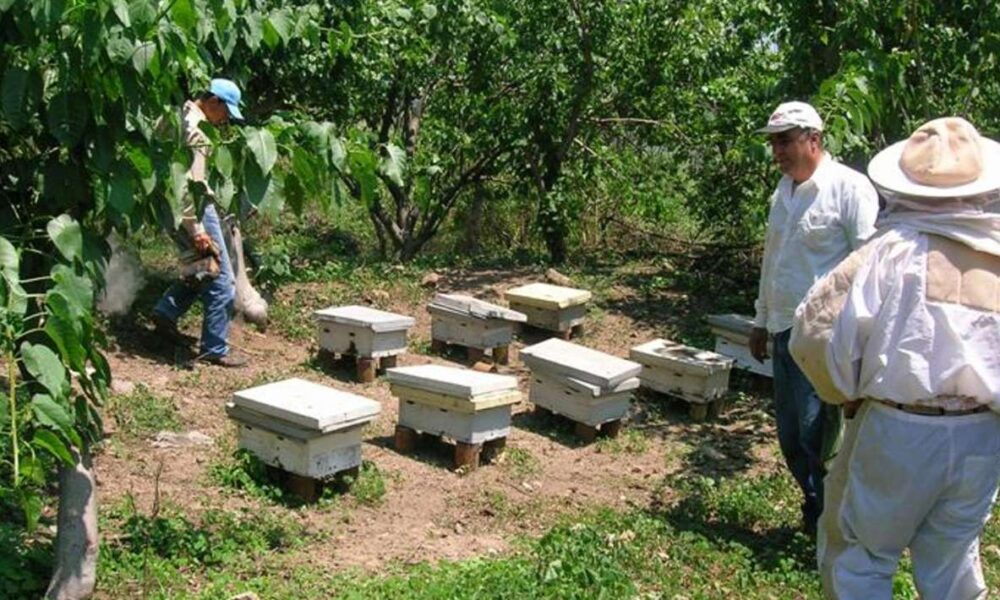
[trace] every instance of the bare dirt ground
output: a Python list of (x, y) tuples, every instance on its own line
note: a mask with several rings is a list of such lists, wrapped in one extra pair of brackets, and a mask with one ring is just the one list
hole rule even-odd
[[(567, 426), (534, 417), (526, 400), (514, 407), (514, 423), (504, 456), (470, 474), (452, 470), (450, 447), (440, 443), (404, 457), (391, 446), (398, 405), (385, 381), (357, 385), (346, 371), (325, 371), (314, 366), (315, 342), (285, 339), (279, 332), (262, 333), (234, 323), (232, 343), (250, 357), (250, 366), (239, 371), (201, 365), (188, 369), (151, 347), (157, 344), (140, 324), (119, 333), (109, 357), (119, 393), (139, 384), (176, 402), (185, 431), (195, 430), (212, 437), (212, 445), (157, 449), (150, 439), (131, 439), (113, 434), (96, 460), (102, 506), (109, 506), (131, 494), (139, 510), (150, 510), (157, 498), (194, 516), (208, 507), (271, 511), (263, 501), (218, 486), (207, 473), (212, 464), (229, 460), (236, 446), (235, 431), (222, 410), (235, 390), (296, 375), (380, 401), (383, 412), (367, 433), (362, 456), (376, 465), (387, 485), (383, 503), (372, 508), (344, 497), (335, 502), (289, 510), (321, 542), (302, 555), (302, 561), (334, 568), (350, 566), (377, 570), (394, 563), (463, 558), (506, 551), (523, 535), (539, 535), (561, 518), (597, 507), (646, 507), (671, 494), (664, 478), (680, 470), (717, 474), (778, 468), (771, 451), (772, 425), (759, 398), (742, 393), (734, 408), (721, 418), (704, 423), (690, 422), (684, 405), (669, 404), (662, 398), (637, 400), (621, 443), (578, 444)], [(617, 284), (600, 296), (580, 343), (619, 356), (627, 356), (628, 348), (653, 338), (672, 336), (671, 322), (687, 316), (639, 308), (635, 289)], [(410, 332), (411, 352), (400, 359), (401, 365), (430, 363), (463, 364), (457, 359), (427, 355), (431, 321), (423, 306), (435, 290), (423, 289), (419, 298), (389, 290), (355, 301), (414, 316), (418, 323)], [(505, 289), (544, 278), (539, 272), (448, 271), (438, 287), (497, 301)], [(516, 375), (527, 398), (527, 371), (513, 352), (511, 366), (499, 372)], [(283, 290), (282, 296), (298, 295), (312, 298), (317, 291), (304, 285)], [(187, 331), (197, 336), (197, 329), (189, 324)]]

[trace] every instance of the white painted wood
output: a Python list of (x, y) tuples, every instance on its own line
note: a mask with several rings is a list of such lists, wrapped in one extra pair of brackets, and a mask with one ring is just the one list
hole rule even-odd
[[(530, 385), (529, 399), (532, 403), (569, 418), (593, 426), (597, 426), (603, 423), (623, 418), (626, 414), (632, 397), (631, 390), (607, 394), (595, 397), (590, 390), (583, 389), (576, 383), (572, 384), (564, 378), (533, 373)], [(639, 383), (636, 379), (634, 384), (630, 383), (632, 389)]]
[(660, 368), (644, 369), (640, 379), (643, 386), (658, 392), (678, 397), (693, 403), (707, 403), (722, 397), (728, 392), (729, 379), (730, 371), (719, 371), (709, 375), (700, 376), (693, 373), (683, 373), (671, 371)]
[(563, 308), (543, 308), (526, 304), (522, 304), (518, 301), (511, 299), (510, 304), (511, 308), (525, 314), (527, 318), (527, 324), (542, 329), (559, 332), (563, 332), (583, 323), (586, 317), (586, 305), (576, 305)]
[(630, 359), (640, 363), (644, 368), (657, 367), (680, 372), (706, 376), (716, 372), (731, 369), (734, 361), (730, 358), (710, 351), (703, 350), (664, 339), (656, 339), (632, 348), (630, 352)]
[(468, 413), (491, 409), (500, 406), (518, 404), (521, 400), (521, 394), (519, 390), (507, 390), (482, 394), (469, 398), (464, 398), (428, 391), (395, 383), (390, 386), (392, 394), (398, 398), (405, 400), (411, 400), (418, 403), (463, 413)]
[(482, 372), (440, 365), (419, 365), (415, 366), (391, 368), (386, 371), (386, 378), (391, 383), (428, 391), (467, 399), (480, 395), (517, 389), (517, 377)]
[(376, 332), (369, 328), (341, 324), (325, 321), (318, 321), (317, 326), (318, 345), (321, 349), (338, 354), (355, 354), (360, 357), (377, 358), (407, 353), (407, 330), (399, 330)]
[(359, 425), (350, 428), (323, 434), (308, 440), (296, 439), (256, 425), (236, 421), (238, 431), (239, 447), (250, 451), (264, 463), (298, 475), (319, 479), (325, 478), (345, 470), (360, 466), (361, 462), (361, 446), (363, 426)]
[(592, 297), (591, 291), (543, 283), (533, 283), (511, 289), (506, 292), (505, 296), (512, 305), (516, 302), (524, 306), (530, 306), (547, 310), (554, 310), (565, 309), (571, 306), (585, 305)]
[(772, 378), (773, 374), (772, 359), (768, 358), (762, 363), (757, 361), (752, 355), (747, 345), (740, 344), (724, 337), (717, 337), (715, 349), (717, 353), (725, 355), (734, 359), (738, 368), (744, 369), (765, 377)]
[(541, 372), (569, 377), (593, 384), (605, 390), (613, 388), (628, 379), (638, 376), (642, 369), (640, 364), (582, 346), (553, 338), (523, 349), (519, 353), (522, 361), (534, 372)]
[(440, 309), (434, 306), (429, 306), (428, 310), (432, 316), (432, 339), (479, 349), (488, 349), (510, 344), (514, 337), (514, 324), (510, 321), (499, 319), (485, 319)]
[(331, 307), (313, 312), (317, 321), (329, 322), (356, 327), (366, 328), (376, 332), (406, 330), (415, 325), (415, 319), (408, 316), (379, 310), (364, 306), (352, 305), (351, 306)]
[(294, 378), (235, 392), (233, 399), (234, 405), (306, 428), (326, 432), (349, 427), (372, 420), (381, 410), (381, 405), (376, 401), (301, 379)]
[(483, 301), (470, 296), (457, 294), (437, 294), (427, 308), (434, 308), (441, 312), (469, 316), (482, 319), (491, 319), (515, 322), (525, 322), (527, 318), (523, 314), (499, 305)]
[(399, 424), (418, 431), (467, 443), (476, 444), (508, 436), (510, 431), (511, 407), (507, 405), (470, 413), (463, 413), (431, 406), (409, 400), (399, 399)]
[[(710, 325), (711, 330), (716, 337), (715, 351), (736, 360), (736, 366), (766, 377), (773, 377), (772, 362), (769, 358), (762, 364), (752, 357), (749, 348), (749, 336), (754, 325), (752, 317), (735, 314), (725, 314), (721, 315), (710, 315), (706, 319)], [(767, 350), (769, 357), (773, 352), (772, 343), (769, 336)]]

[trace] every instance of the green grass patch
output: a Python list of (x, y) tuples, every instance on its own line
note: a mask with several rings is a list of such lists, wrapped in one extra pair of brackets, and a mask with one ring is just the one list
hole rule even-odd
[(649, 448), (649, 441), (645, 434), (640, 430), (632, 429), (625, 429), (616, 437), (603, 437), (598, 440), (596, 444), (597, 452), (612, 454), (644, 454)]
[(155, 394), (143, 384), (137, 384), (133, 391), (126, 394), (112, 395), (107, 402), (105, 410), (105, 418), (109, 417), (113, 419), (119, 435), (135, 438), (148, 436), (160, 431), (179, 431), (183, 425), (178, 409), (172, 399)]
[(517, 478), (525, 478), (537, 474), (540, 470), (540, 464), (538, 459), (529, 451), (525, 449), (516, 447), (507, 447), (496, 461), (512, 475)]
[[(375, 464), (369, 461), (364, 461), (356, 480), (347, 481), (351, 494), (358, 503), (367, 506), (376, 507), (382, 504), (385, 498), (387, 488), (384, 476)], [(331, 489), (324, 490), (324, 495), (332, 493)]]

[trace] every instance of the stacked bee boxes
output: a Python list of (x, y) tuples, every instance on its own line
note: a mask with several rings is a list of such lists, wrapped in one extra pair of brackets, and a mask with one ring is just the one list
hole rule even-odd
[[(752, 357), (749, 347), (749, 338), (754, 325), (750, 317), (734, 314), (710, 315), (707, 319), (713, 333), (716, 337), (715, 352), (734, 359), (738, 367), (769, 378), (773, 376), (771, 359), (766, 359), (762, 364)], [(769, 340), (768, 345), (768, 355), (771, 355), (771, 344)]]
[(502, 448), (510, 429), (512, 405), (520, 401), (521, 397), (515, 377), (437, 365), (422, 365), (390, 369), (387, 373), (392, 392), (399, 400), (399, 419), (395, 437), (397, 449), (404, 453), (412, 450), (416, 442), (418, 432), (455, 440), (455, 464), (460, 467), (477, 468), (483, 447), (493, 452)]
[(641, 364), (643, 368), (640, 377), (643, 386), (658, 392), (678, 397), (690, 403), (692, 418), (703, 419), (712, 408), (718, 409), (727, 393), (730, 373), (734, 360), (714, 352), (701, 350), (663, 339), (658, 339), (630, 349), (630, 358)]
[(640, 364), (568, 342), (554, 338), (521, 350), (521, 359), (531, 369), (530, 400), (538, 407), (564, 416), (575, 421), (578, 435), (588, 441), (595, 437), (599, 429), (615, 436), (628, 409), (633, 390), (639, 386), (638, 376), (642, 369)]
[(443, 351), (448, 344), (460, 345), (468, 348), (470, 360), (474, 361), (483, 357), (485, 350), (492, 349), (494, 362), (505, 364), (509, 361), (509, 345), (513, 339), (515, 324), (526, 322), (526, 316), (519, 312), (465, 295), (451, 294), (437, 294), (434, 299), (428, 306), (428, 310), (432, 316), (432, 343), (436, 351)]
[(355, 473), (361, 462), (361, 445), (364, 426), (376, 418), (381, 409), (379, 402), (300, 379), (293, 378), (236, 392), (226, 407), (227, 413), (239, 428), (239, 447), (250, 451), (264, 463), (296, 476), (295, 484), (307, 499), (315, 494), (315, 483), (341, 472)]
[(318, 346), (324, 352), (356, 360), (358, 381), (368, 382), (374, 379), (379, 360), (383, 369), (396, 366), (396, 357), (407, 351), (407, 331), (416, 323), (412, 317), (378, 310), (362, 306), (343, 306), (324, 309), (314, 313), (317, 324)]
[(593, 295), (588, 291), (542, 283), (534, 283), (508, 290), (505, 294), (511, 308), (526, 315), (528, 325), (542, 329), (556, 332), (566, 339), (572, 335), (574, 330), (581, 332), (586, 314), (587, 304)]

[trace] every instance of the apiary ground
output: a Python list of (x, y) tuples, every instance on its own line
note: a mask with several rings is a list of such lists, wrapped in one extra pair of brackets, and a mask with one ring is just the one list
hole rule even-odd
[[(571, 428), (535, 418), (527, 401), (514, 406), (514, 424), (506, 452), (497, 462), (470, 473), (454, 472), (448, 446), (431, 446), (410, 457), (398, 454), (391, 445), (398, 404), (381, 378), (370, 384), (353, 383), (350, 370), (325, 370), (316, 365), (310, 314), (345, 292), (336, 283), (286, 285), (275, 298), (275, 325), (265, 334), (235, 323), (231, 341), (251, 359), (249, 367), (237, 371), (208, 366), (183, 367), (183, 357), (150, 349), (156, 342), (141, 323), (116, 326), (110, 356), (117, 393), (126, 395), (141, 384), (152, 394), (170, 399), (176, 407), (182, 431), (196, 430), (212, 438), (212, 444), (161, 448), (148, 436), (111, 435), (96, 458), (101, 506), (112, 506), (130, 495), (139, 511), (166, 504), (194, 517), (206, 509), (286, 511), (318, 540), (300, 552), (301, 562), (330, 568), (357, 567), (379, 571), (393, 564), (488, 555), (510, 549), (520, 536), (540, 534), (564, 517), (602, 506), (617, 508), (654, 506), (670, 500), (669, 476), (683, 470), (715, 475), (780, 469), (780, 458), (773, 454), (773, 426), (765, 397), (750, 378), (735, 376), (735, 386), (741, 390), (733, 411), (719, 419), (697, 424), (688, 419), (685, 405), (640, 396), (620, 439), (583, 446), (574, 441)], [(382, 413), (366, 434), (362, 456), (375, 465), (385, 485), (385, 495), (374, 505), (358, 502), (349, 493), (317, 505), (289, 508), (223, 486), (209, 474), (213, 467), (232, 463), (236, 439), (222, 408), (235, 390), (291, 377), (301, 377), (372, 398), (382, 404)], [(660, 336), (685, 341), (705, 338), (702, 318), (710, 309), (697, 298), (646, 289), (641, 271), (578, 282), (579, 287), (596, 287), (585, 336), (576, 342), (625, 358), (630, 347)], [(502, 301), (502, 290), (543, 279), (542, 273), (525, 269), (517, 271), (443, 271), (436, 290), (392, 281), (342, 300), (415, 316), (417, 323), (410, 333), (410, 353), (399, 358), (400, 366), (426, 363), (461, 364), (429, 353), (430, 319), (424, 306), (437, 290), (471, 294), (489, 301)], [(499, 371), (517, 376), (526, 399), (528, 374), (515, 350), (543, 338), (516, 341), (510, 366)], [(182, 324), (185, 331), (197, 336), (200, 321), (195, 314)]]

